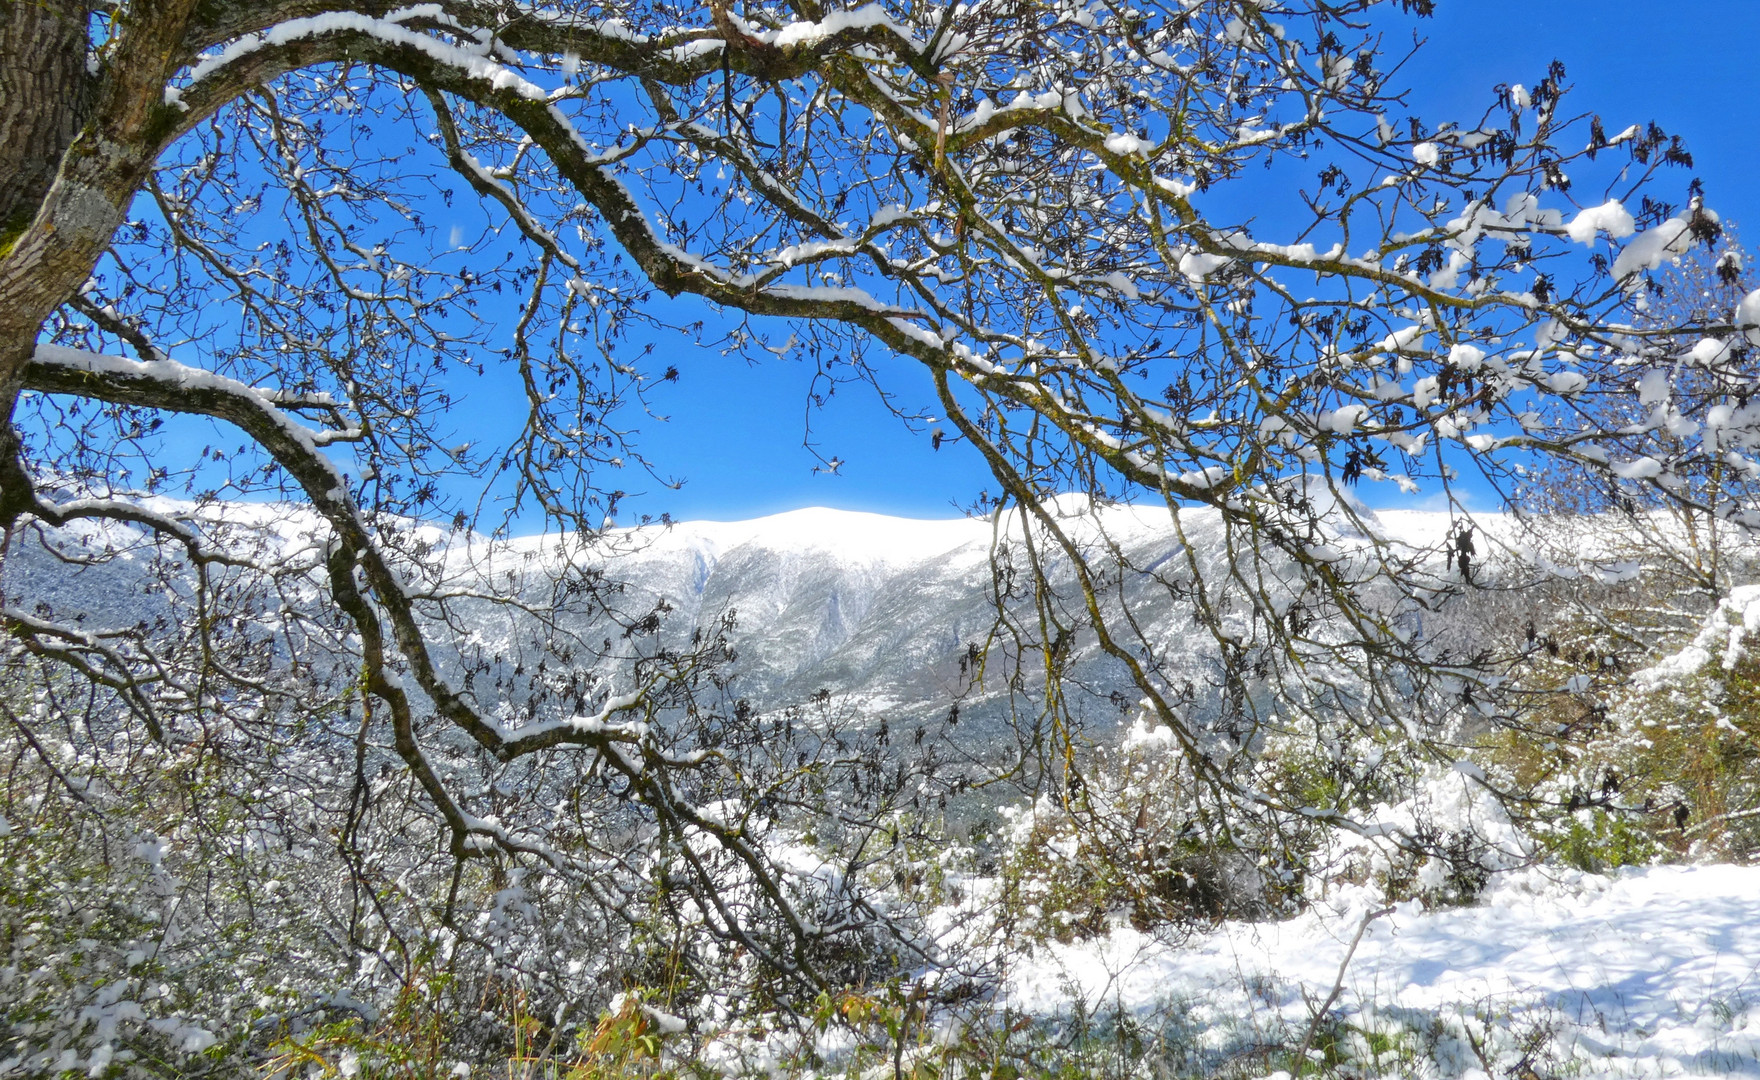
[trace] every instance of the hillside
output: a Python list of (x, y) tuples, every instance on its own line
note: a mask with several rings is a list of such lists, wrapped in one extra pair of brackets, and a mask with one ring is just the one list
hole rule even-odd
[[(431, 735), (430, 759), (492, 824), (520, 813), (591, 852), (586, 893), (516, 861), (467, 878), (433, 842), (433, 813), (399, 786), (388, 747), (357, 734), (346, 687), (336, 728), (320, 713), (190, 732), (149, 749), (123, 718), (37, 692), (34, 716), (66, 735), (59, 745), (11, 743), (16, 769), (0, 820), (0, 860), (14, 914), (0, 1002), (36, 1027), (16, 1027), (8, 1067), (98, 1070), (156, 1039), (261, 1065), (303, 1038), (321, 1076), (389, 1054), (419, 1014), (449, 1030), (474, 1008), (473, 1065), (499, 1076), (523, 1000), (545, 1001), (574, 1076), (650, 1076), (655, 1069), (794, 1076), (1288, 1077), (1305, 1047), (1313, 1076), (1455, 1078), (1748, 1075), (1760, 1060), (1760, 875), (1714, 860), (1743, 850), (1753, 812), (1744, 642), (1760, 608), (1744, 588), (1681, 650), (1638, 672), (1561, 651), (1538, 675), (1562, 681), (1557, 725), (1532, 738), (1465, 729), (1455, 764), (1349, 729), (1264, 734), (1240, 775), (1270, 788), (1309, 783), (1350, 812), (1348, 827), (1329, 831), (1312, 812), (1236, 819), (1225, 836), (1167, 729), (1147, 726), (1116, 663), (1078, 632), (1063, 669), (1084, 787), (1057, 786), (1009, 763), (1036, 752), (1008, 710), (1043, 694), (1042, 670), (997, 635), (996, 589), (1021, 534), (987, 520), (916, 521), (811, 508), (747, 522), (690, 522), (611, 532), (587, 547), (554, 538), (491, 539), (415, 525), (400, 533), (410, 595), (429, 603), (445, 668), (512, 723), (550, 644), (526, 636), (536, 611), (563, 642), (604, 642), (598, 694), (617, 693), (629, 655), (660, 656), (730, 627), (706, 744), (754, 779), (686, 776), (703, 821), (735, 823), (798, 905), (834, 927), (812, 946), (839, 981), (812, 997), (786, 997), (705, 914), (722, 902), (766, 916), (739, 867), (718, 862), (695, 893), (661, 872), (654, 811), (561, 757), (499, 772), (460, 740)], [(0, 569), (14, 606), (30, 600), (95, 636), (186, 618), (205, 594), (285, 630), (262, 641), (304, 659), (324, 631), (305, 606), (324, 547), (311, 519), (274, 506), (198, 509), (172, 504), (279, 571), (274, 603), (217, 573), (200, 595), (180, 565), (120, 526), (88, 531), (82, 563), (23, 546)], [(1230, 566), (1213, 520), (1187, 513), (1177, 536), (1161, 512), (1068, 506), (1059, 520), (1077, 544), (1113, 546), (1123, 571), (1110, 596), (1172, 675), (1190, 678), (1196, 722), (1215, 714), (1217, 650), (1165, 568), (1221, 576)], [(1524, 584), (1550, 565), (1508, 518), (1480, 519), (1484, 569), (1407, 624), (1435, 641), (1501, 640), (1537, 619), (1546, 634), (1636, 580), (1623, 564), (1596, 571), (1597, 539), (1575, 548), (1587, 571), (1546, 587)], [(1339, 552), (1370, 544), (1441, 564), (1456, 523), (1442, 514), (1359, 511), (1325, 540)], [(423, 935), (489, 964), (443, 975), (406, 1014), (408, 985), (380, 957)], [(1343, 799), (1326, 793), (1328, 757), (1389, 754), (1384, 783)], [(1708, 731), (1725, 741), (1716, 788), (1684, 786)], [(435, 899), (462, 881), (468, 932), (429, 925)], [(659, 926), (679, 935), (675, 953), (653, 952)], [(1052, 603), (1072, 588), (1051, 559)]]

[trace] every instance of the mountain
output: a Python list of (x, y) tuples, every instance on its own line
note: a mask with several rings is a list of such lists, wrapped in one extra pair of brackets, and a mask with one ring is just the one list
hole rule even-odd
[[(589, 550), (566, 556), (623, 584), (627, 612), (638, 612), (664, 601), (669, 639), (680, 643), (698, 628), (707, 631), (730, 613), (735, 617), (735, 692), (763, 709), (799, 702), (824, 689), (869, 711), (920, 720), (943, 715), (958, 700), (965, 718), (1000, 721), (1012, 679), (1035, 695), (1044, 662), (1037, 646), (1017, 655), (1011, 635), (996, 631), (998, 588), (1010, 592), (1005, 605), (1038, 634), (1019, 525), (985, 519), (917, 520), (815, 507), (739, 522), (690, 522), (620, 531)], [(1177, 531), (1164, 507), (1094, 506), (1068, 497), (1052, 506), (1072, 541), (1085, 549), (1108, 544), (1124, 569), (1104, 587), (1103, 603), (1112, 611), (1128, 610), (1141, 634), (1126, 646), (1151, 649), (1174, 680), (1190, 679), (1198, 709), (1206, 707), (1217, 650), (1178, 582), (1221, 578), (1234, 558), (1213, 511), (1184, 511)], [(1060, 552), (1042, 553), (1062, 625), (1072, 629), (1066, 655), (1074, 710), (1083, 719), (1114, 726), (1138, 696), (1122, 663), (1105, 655), (1091, 629), (1068, 559)], [(1448, 516), (1409, 511), (1378, 515), (1359, 509), (1372, 532), (1416, 551), (1449, 536)], [(534, 565), (563, 563), (563, 548), (551, 539), (530, 538), (514, 543)], [(974, 647), (984, 656), (983, 680), (974, 684), (972, 660)], [(1334, 540), (1362, 543), (1363, 535), (1343, 526)], [(1294, 588), (1297, 574), (1288, 567), (1274, 587)], [(589, 640), (604, 627), (581, 624), (577, 632)]]
[[(748, 521), (677, 523), (611, 531), (585, 542), (549, 535), (499, 541), (415, 524), (401, 540), (412, 594), (447, 592), (450, 625), (433, 637), (441, 661), (456, 677), (478, 665), (471, 689), (485, 706), (513, 707), (525, 692), (510, 674), (541, 661), (554, 668), (580, 662), (531, 645), (530, 621), (504, 599), (510, 581), (529, 610), (549, 614), (587, 647), (628, 638), (624, 628), (653, 611), (663, 614), (658, 640), (677, 648), (732, 621), (731, 695), (763, 711), (796, 704), (827, 690), (842, 708), (919, 723), (946, 716), (957, 702), (962, 721), (1000, 723), (1011, 704), (1030, 708), (1043, 683), (1043, 631), (1018, 520), (918, 520), (812, 507)], [(271, 621), (318, 597), (326, 529), (307, 510), (267, 504), (190, 506), (162, 500), (161, 512), (191, 516), (232, 547), (290, 572), (250, 601), (232, 571), (211, 567), (216, 597), (196, 604), (189, 567), (120, 525), (61, 529), (58, 554), (43, 545), (15, 544), (0, 571), (9, 607), (44, 611), (87, 632), (160, 624), (162, 634), (192, 618), (211, 618), (220, 597), (234, 619)], [(1100, 601), (1114, 616), (1127, 611), (1137, 630), (1125, 647), (1156, 658), (1169, 685), (1190, 684), (1192, 707), (1200, 712), (1216, 707), (1218, 646), (1194, 615), (1192, 580), (1222, 581), (1243, 563), (1211, 511), (1182, 510), (1177, 530), (1163, 507), (1099, 506), (1066, 496), (1049, 504), (1075, 546), (1106, 549), (1090, 565), (1119, 568), (1095, 584)], [(1138, 697), (1122, 664), (1100, 650), (1066, 555), (1040, 549), (1062, 638), (1071, 709), (1081, 721), (1113, 728)], [(1445, 514), (1356, 509), (1354, 521), (1334, 515), (1327, 545), (1367, 546), (1362, 529), (1435, 562), (1453, 524)], [(1273, 560), (1256, 564), (1257, 588), (1291, 601), (1303, 588), (1295, 567)], [(601, 690), (628, 676), (620, 660), (598, 662)], [(1247, 630), (1250, 608), (1237, 602), (1215, 616)], [(998, 599), (1025, 630), (1021, 637), (998, 629)], [(589, 578), (602, 608), (569, 600)], [(305, 620), (297, 633), (318, 635), (317, 620)], [(297, 652), (300, 644), (284, 631), (282, 648)], [(354, 662), (333, 651), (341, 672)]]

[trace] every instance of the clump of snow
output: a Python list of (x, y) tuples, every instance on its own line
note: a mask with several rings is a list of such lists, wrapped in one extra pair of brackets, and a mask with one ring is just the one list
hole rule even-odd
[(908, 30), (889, 17), (880, 5), (871, 3), (852, 10), (829, 12), (822, 22), (798, 22), (787, 25), (776, 31), (772, 44), (782, 48), (809, 47), (845, 30), (875, 27), (886, 27), (903, 40), (912, 40)]
[(1686, 359), (1700, 366), (1708, 368), (1718, 366), (1727, 358), (1731, 350), (1730, 344), (1717, 338), (1704, 338), (1699, 340), (1687, 354)]
[(1644, 373), (1639, 382), (1638, 389), (1640, 405), (1652, 406), (1667, 400), (1671, 393), (1671, 381), (1669, 373), (1663, 369), (1652, 369)]
[(1580, 373), (1572, 371), (1558, 371), (1546, 377), (1546, 384), (1553, 392), (1563, 395), (1570, 395), (1579, 393), (1588, 387), (1588, 378)]
[(1168, 752), (1173, 749), (1176, 740), (1172, 729), (1164, 725), (1151, 721), (1146, 714), (1139, 714), (1127, 730), (1121, 742), (1121, 750), (1127, 753), (1143, 751)]
[(1323, 410), (1317, 418), (1317, 424), (1321, 429), (1340, 434), (1349, 434), (1357, 428), (1369, 414), (1368, 406), (1358, 403), (1351, 403), (1334, 410)]
[(1745, 295), (1734, 309), (1733, 320), (1737, 326), (1743, 328), (1744, 337), (1751, 343), (1760, 345), (1760, 290), (1755, 290)]
[(1593, 243), (1598, 232), (1606, 232), (1611, 238), (1619, 239), (1632, 235), (1635, 230), (1634, 219), (1618, 200), (1610, 200), (1602, 205), (1582, 210), (1565, 227), (1566, 234), (1575, 242), (1586, 245)]
[(1195, 281), (1201, 281), (1216, 270), (1232, 262), (1231, 257), (1193, 251), (1181, 256), (1178, 268), (1181, 274)]
[(1633, 460), (1613, 465), (1612, 472), (1621, 479), (1650, 479), (1661, 475), (1663, 468), (1661, 463), (1649, 456), (1641, 456)]
[(1103, 144), (1109, 152), (1123, 156), (1147, 155), (1154, 150), (1154, 144), (1133, 134), (1116, 132), (1107, 136)]
[(1664, 261), (1686, 253), (1690, 248), (1693, 239), (1687, 216), (1676, 216), (1636, 236), (1626, 244), (1614, 262), (1611, 272), (1615, 280), (1622, 280), (1635, 273), (1657, 269)]
[[(1464, 883), (1483, 882), (1493, 873), (1523, 866), (1535, 853), (1530, 839), (1514, 824), (1476, 766), (1463, 760), (1448, 768), (1434, 767), (1422, 777), (1412, 794), (1400, 802), (1378, 806), (1358, 834), (1341, 837), (1340, 872), (1312, 877), (1309, 888), (1321, 898), (1336, 892), (1339, 880), (1369, 881), (1386, 880), (1415, 870), (1414, 886), (1420, 895), (1456, 899), (1471, 899), (1460, 893)], [(1421, 849), (1436, 847), (1436, 839), (1424, 842), (1425, 837), (1441, 839), (1456, 854), (1452, 859), (1414, 854)]]
[(1648, 689), (1694, 676), (1719, 656), (1724, 670), (1733, 669), (1744, 655), (1747, 641), (1760, 627), (1760, 584), (1736, 587), (1717, 605), (1692, 643), (1650, 667), (1636, 673), (1632, 679), (1639, 688)]

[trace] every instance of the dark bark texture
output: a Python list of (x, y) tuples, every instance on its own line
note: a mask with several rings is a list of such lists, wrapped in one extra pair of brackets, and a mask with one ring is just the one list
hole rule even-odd
[[(0, 6), (0, 264), (5, 264), (42, 205), (87, 109), (89, 78), (86, 68), (88, 8), (84, 0), (9, 0)], [(0, 418), (0, 520), (9, 523), (32, 504), (30, 482), (18, 459), (20, 445), (9, 416), (17, 390), (17, 376), (35, 343), (36, 329), (30, 317), (6, 290), (0, 290)]]
[(26, 229), (44, 199), (63, 156), (78, 130), (86, 105), (87, 4), (79, 0), (10, 0), (0, 6), (0, 250)]

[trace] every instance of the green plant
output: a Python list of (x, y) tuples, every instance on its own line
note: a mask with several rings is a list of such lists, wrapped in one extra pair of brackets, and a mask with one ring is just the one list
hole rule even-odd
[(662, 1060), (667, 1037), (683, 1029), (683, 1022), (659, 1012), (647, 1003), (645, 992), (630, 992), (622, 995), (613, 1008), (602, 1015), (590, 1035), (582, 1034), (578, 1057), (561, 1073), (565, 1080), (671, 1080), (681, 1075), (678, 1068), (664, 1065)]
[[(302, 1032), (285, 1034), (271, 1046), (270, 1074), (276, 1076), (360, 1077), (364, 1080), (437, 1080), (454, 1075), (455, 1062), (447, 1054), (452, 1018), (459, 1005), (452, 992), (457, 980), (449, 973), (425, 965), (413, 970), (391, 1006), (370, 1025), (357, 1014), (319, 1024)], [(515, 1033), (523, 1028), (517, 1011), (511, 1018)]]
[(1554, 695), (1525, 736), (1509, 734), (1501, 753), (1517, 786), (1535, 793), (1530, 827), (1549, 852), (1574, 865), (1593, 872), (1657, 859), (1692, 856), (1747, 861), (1760, 852), (1760, 752), (1760, 661), (1745, 646), (1745, 589), (1710, 614), (1697, 638), (1678, 651), (1645, 658), (1652, 667), (1578, 673), (1575, 692)]
[(1623, 866), (1644, 865), (1654, 861), (1667, 851), (1640, 816), (1594, 807), (1579, 810), (1551, 820), (1537, 823), (1533, 831), (1547, 855), (1575, 868), (1593, 873), (1604, 873)]

